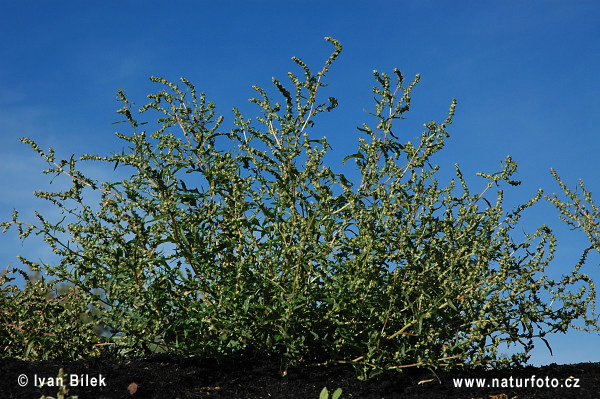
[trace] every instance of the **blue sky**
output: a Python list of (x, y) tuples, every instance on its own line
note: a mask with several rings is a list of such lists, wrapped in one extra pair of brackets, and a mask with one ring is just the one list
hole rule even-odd
[[(254, 115), (246, 99), (254, 95), (252, 84), (269, 87), (272, 75), (284, 81), (287, 72), (296, 68), (290, 58), (298, 55), (317, 71), (333, 49), (322, 37), (333, 36), (345, 47), (328, 76), (329, 87), (321, 95), (337, 97), (340, 107), (316, 122), (315, 136), (326, 135), (334, 150), (332, 163), (355, 151), (358, 133), (354, 127), (370, 121), (362, 109), (373, 110), (372, 69), (390, 73), (397, 66), (409, 80), (419, 72), (422, 81), (414, 91), (409, 115), (396, 132), (409, 141), (420, 134), (423, 122), (444, 120), (453, 97), (459, 102), (447, 146), (437, 160), (448, 178), (455, 162), (475, 188), (480, 182), (472, 177), (478, 171), (494, 172), (508, 154), (519, 164), (520, 187), (506, 191), (507, 204), (525, 202), (541, 187), (549, 193), (559, 190), (549, 172), (552, 166), (571, 187), (581, 178), (592, 193), (600, 193), (598, 158), (600, 143), (597, 115), (600, 109), (600, 3), (593, 1), (468, 2), (418, 1), (409, 2), (359, 1), (226, 1), (218, 2), (98, 1), (76, 2), (63, 1), (5, 2), (0, 2), (0, 160), (0, 220), (8, 220), (15, 206), (28, 219), (36, 209), (44, 214), (54, 210), (31, 195), (36, 188), (49, 188), (41, 159), (17, 139), (27, 135), (43, 148), (54, 147), (60, 160), (73, 154), (118, 152), (123, 146), (115, 136), (113, 122), (121, 119), (114, 111), (121, 106), (114, 100), (120, 87), (140, 106), (146, 103), (145, 95), (160, 88), (147, 80), (153, 74), (173, 81), (183, 76), (195, 84), (231, 123), (233, 106), (240, 107), (248, 118)], [(530, 359), (533, 365), (600, 361), (599, 335), (571, 332), (548, 337), (555, 355), (551, 357), (541, 341)], [(556, 259), (548, 273), (556, 277), (573, 265), (586, 243), (584, 235), (564, 228), (551, 207), (543, 204), (530, 213), (523, 227), (531, 232), (542, 223), (550, 224), (560, 242)], [(21, 243), (11, 234), (0, 235), (0, 266), (17, 265), (16, 254), (45, 259), (51, 259), (44, 245)], [(594, 257), (585, 270), (600, 285), (599, 260)], [(95, 175), (113, 180), (112, 169), (96, 168)]]

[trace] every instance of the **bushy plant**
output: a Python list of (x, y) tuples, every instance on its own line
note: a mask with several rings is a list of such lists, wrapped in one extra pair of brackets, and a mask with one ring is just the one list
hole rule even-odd
[[(21, 270), (12, 268), (5, 271), (0, 277), (0, 349), (3, 356), (35, 360), (45, 360), (49, 358), (62, 359), (75, 359), (99, 354), (101, 350), (98, 340), (96, 324), (90, 315), (91, 309), (87, 306), (88, 297), (75, 288), (57, 287), (58, 280), (47, 282), (43, 278), (36, 280)], [(15, 279), (14, 275), (22, 275), (26, 286), (21, 290), (13, 283)]]
[[(58, 316), (79, 320), (86, 326), (85, 338), (98, 325), (105, 331), (84, 349), (61, 337), (65, 350), (92, 354), (102, 344), (118, 355), (140, 355), (161, 351), (177, 354), (222, 357), (253, 351), (280, 356), (284, 375), (289, 364), (345, 362), (355, 365), (361, 377), (369, 377), (383, 370), (414, 366), (451, 367), (465, 364), (501, 367), (525, 362), (536, 338), (567, 329), (579, 317), (596, 326), (587, 315), (595, 295), (592, 281), (576, 269), (558, 282), (543, 274), (555, 251), (555, 238), (545, 225), (518, 241), (511, 235), (524, 211), (542, 198), (543, 192), (515, 209), (505, 213), (501, 188), (490, 202), (490, 189), (513, 184), (517, 164), (508, 156), (497, 173), (479, 174), (488, 184), (482, 192), (471, 192), (457, 165), (455, 179), (445, 186), (438, 184), (433, 156), (443, 148), (456, 104), (453, 100), (444, 123), (429, 122), (415, 142), (401, 140), (397, 123), (409, 111), (411, 94), (420, 76), (407, 84), (397, 68), (392, 75), (376, 72), (374, 123), (360, 126), (357, 150), (343, 161), (356, 163), (359, 179), (354, 179), (323, 164), (330, 145), (326, 138), (312, 137), (317, 115), (336, 109), (337, 99), (319, 100), (325, 77), (342, 48), (337, 40), (326, 38), (336, 49), (316, 75), (301, 59), (293, 58), (302, 74), (288, 73), (292, 88), (273, 78), (281, 103), (255, 85), (259, 114), (253, 121), (234, 108), (234, 129), (220, 130), (223, 117), (215, 117), (215, 107), (184, 78), (181, 87), (158, 77), (151, 80), (164, 86), (139, 112), (158, 111), (158, 128), (149, 135), (134, 117), (133, 106), (120, 90), (121, 113), (132, 128), (131, 134), (115, 133), (128, 147), (109, 156), (83, 155), (79, 161), (96, 161), (133, 171), (129, 179), (102, 183), (85, 176), (74, 157), (58, 162), (52, 149), (43, 151), (30, 139), (22, 139), (50, 164), (46, 173), (69, 178), (73, 187), (61, 192), (36, 191), (36, 195), (55, 204), (65, 216), (55, 223), (37, 213), (38, 223), (28, 225), (15, 214), (3, 227), (16, 226), (22, 239), (34, 232), (44, 238), (61, 260), (57, 265), (42, 265), (22, 257), (24, 263), (71, 287), (78, 299)], [(15, 356), (32, 357), (13, 333), (9, 346)], [(521, 347), (510, 359), (497, 354), (503, 344)], [(59, 351), (53, 343), (39, 356), (55, 356)], [(85, 199), (90, 192), (100, 193), (97, 206)], [(60, 324), (44, 326), (52, 334)], [(30, 284), (22, 295), (34, 296)]]

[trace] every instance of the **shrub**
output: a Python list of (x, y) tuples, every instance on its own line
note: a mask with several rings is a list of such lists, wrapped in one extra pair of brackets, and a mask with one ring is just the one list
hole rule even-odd
[[(309, 134), (319, 114), (336, 109), (337, 99), (319, 100), (323, 80), (342, 48), (335, 39), (325, 38), (336, 47), (322, 69), (315, 75), (301, 59), (293, 58), (302, 75), (288, 74), (293, 89), (273, 78), (281, 103), (255, 85), (260, 115), (251, 121), (234, 108), (234, 129), (220, 130), (223, 117), (215, 117), (215, 106), (182, 77), (182, 87), (157, 77), (150, 80), (165, 86), (139, 112), (158, 111), (158, 127), (152, 134), (141, 130), (128, 97), (119, 90), (120, 112), (132, 128), (131, 134), (115, 133), (128, 147), (109, 156), (89, 155), (57, 161), (53, 150), (42, 151), (32, 139), (22, 138), (50, 164), (46, 173), (69, 178), (72, 188), (59, 192), (36, 191), (36, 195), (55, 204), (65, 216), (55, 224), (37, 213), (38, 224), (26, 224), (15, 211), (12, 221), (3, 223), (4, 231), (15, 225), (23, 239), (33, 232), (42, 236), (61, 260), (57, 265), (42, 265), (22, 257), (22, 262), (71, 288), (74, 296), (60, 309), (59, 301), (37, 298), (35, 303), (52, 305), (58, 322), (43, 327), (53, 334), (67, 317), (81, 321), (82, 342), (60, 336), (64, 350), (49, 341), (45, 351), (22, 352), (28, 341), (11, 335), (9, 355), (28, 357), (95, 352), (102, 344), (121, 357), (161, 351), (177, 354), (222, 357), (254, 351), (281, 357), (283, 375), (291, 363), (353, 363), (361, 377), (370, 377), (384, 370), (414, 366), (453, 367), (465, 364), (501, 367), (525, 362), (536, 338), (567, 329), (579, 317), (596, 326), (586, 314), (594, 298), (593, 283), (577, 269), (560, 281), (552, 281), (543, 273), (555, 251), (555, 240), (549, 228), (543, 225), (519, 242), (511, 236), (524, 210), (542, 198), (543, 192), (508, 213), (502, 209), (503, 191), (499, 188), (491, 202), (488, 193), (495, 186), (520, 184), (512, 179), (518, 165), (508, 156), (497, 173), (479, 174), (488, 184), (482, 192), (471, 193), (457, 165), (456, 178), (444, 187), (438, 184), (433, 156), (443, 148), (455, 108), (455, 100), (444, 123), (429, 122), (415, 143), (401, 141), (392, 128), (409, 111), (411, 94), (420, 77), (407, 84), (397, 68), (392, 75), (376, 72), (374, 124), (361, 124), (357, 150), (343, 160), (355, 162), (360, 178), (353, 179), (324, 165), (324, 157), (331, 148), (325, 137), (318, 139)], [(100, 183), (86, 176), (77, 166), (79, 161), (97, 161), (134, 171), (127, 180)], [(503, 344), (521, 347), (510, 359), (497, 354)], [(30, 284), (18, 296), (32, 298), (40, 287)], [(93, 192), (100, 194), (97, 207), (85, 199)], [(90, 344), (93, 325), (103, 329)]]

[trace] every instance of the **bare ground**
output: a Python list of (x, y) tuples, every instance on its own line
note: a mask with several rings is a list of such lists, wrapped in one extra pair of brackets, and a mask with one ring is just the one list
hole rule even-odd
[[(125, 359), (99, 358), (69, 362), (55, 361), (29, 362), (5, 358), (0, 359), (0, 398), (40, 398), (42, 394), (57, 397), (58, 387), (35, 387), (34, 383), (42, 378), (56, 378), (61, 367), (67, 375), (63, 381), (70, 385), (70, 374), (76, 375), (79, 384), (87, 382), (87, 386), (69, 386), (69, 395), (78, 395), (79, 399), (124, 398), (254, 398), (317, 399), (324, 386), (331, 392), (340, 387), (343, 391), (342, 399), (421, 398), (510, 399), (547, 398), (600, 398), (600, 363), (585, 363), (570, 365), (550, 365), (539, 368), (529, 367), (507, 371), (468, 370), (434, 373), (425, 369), (406, 369), (403, 373), (391, 372), (385, 373), (365, 382), (358, 380), (352, 367), (340, 366), (290, 368), (286, 377), (280, 376), (280, 361), (257, 356), (219, 362), (194, 358), (181, 358), (159, 355), (140, 359)], [(455, 388), (453, 381), (457, 378), (487, 378), (486, 383), (491, 384), (494, 377), (505, 386), (478, 388)], [(19, 386), (19, 377), (23, 383), (23, 374), (28, 380), (26, 387)], [(545, 388), (546, 384), (558, 384), (557, 388)], [(526, 380), (528, 388), (516, 388), (517, 384), (524, 385)], [(531, 388), (532, 380), (535, 385), (545, 385)], [(92, 386), (96, 377), (96, 384), (106, 386)], [(566, 389), (565, 384), (576, 385)]]

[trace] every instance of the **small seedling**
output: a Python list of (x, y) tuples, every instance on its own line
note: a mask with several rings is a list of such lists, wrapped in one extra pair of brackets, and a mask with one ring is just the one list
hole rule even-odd
[(78, 399), (78, 396), (67, 396), (68, 394), (68, 389), (65, 383), (64, 382), (65, 379), (64, 374), (64, 370), (61, 368), (59, 371), (56, 381), (61, 381), (60, 387), (56, 397), (52, 397), (43, 395), (39, 398), (42, 399)]
[[(324, 387), (320, 394), (319, 399), (329, 399), (329, 393), (326, 387)], [(331, 399), (339, 399), (342, 393), (342, 389), (340, 387), (333, 392)]]

